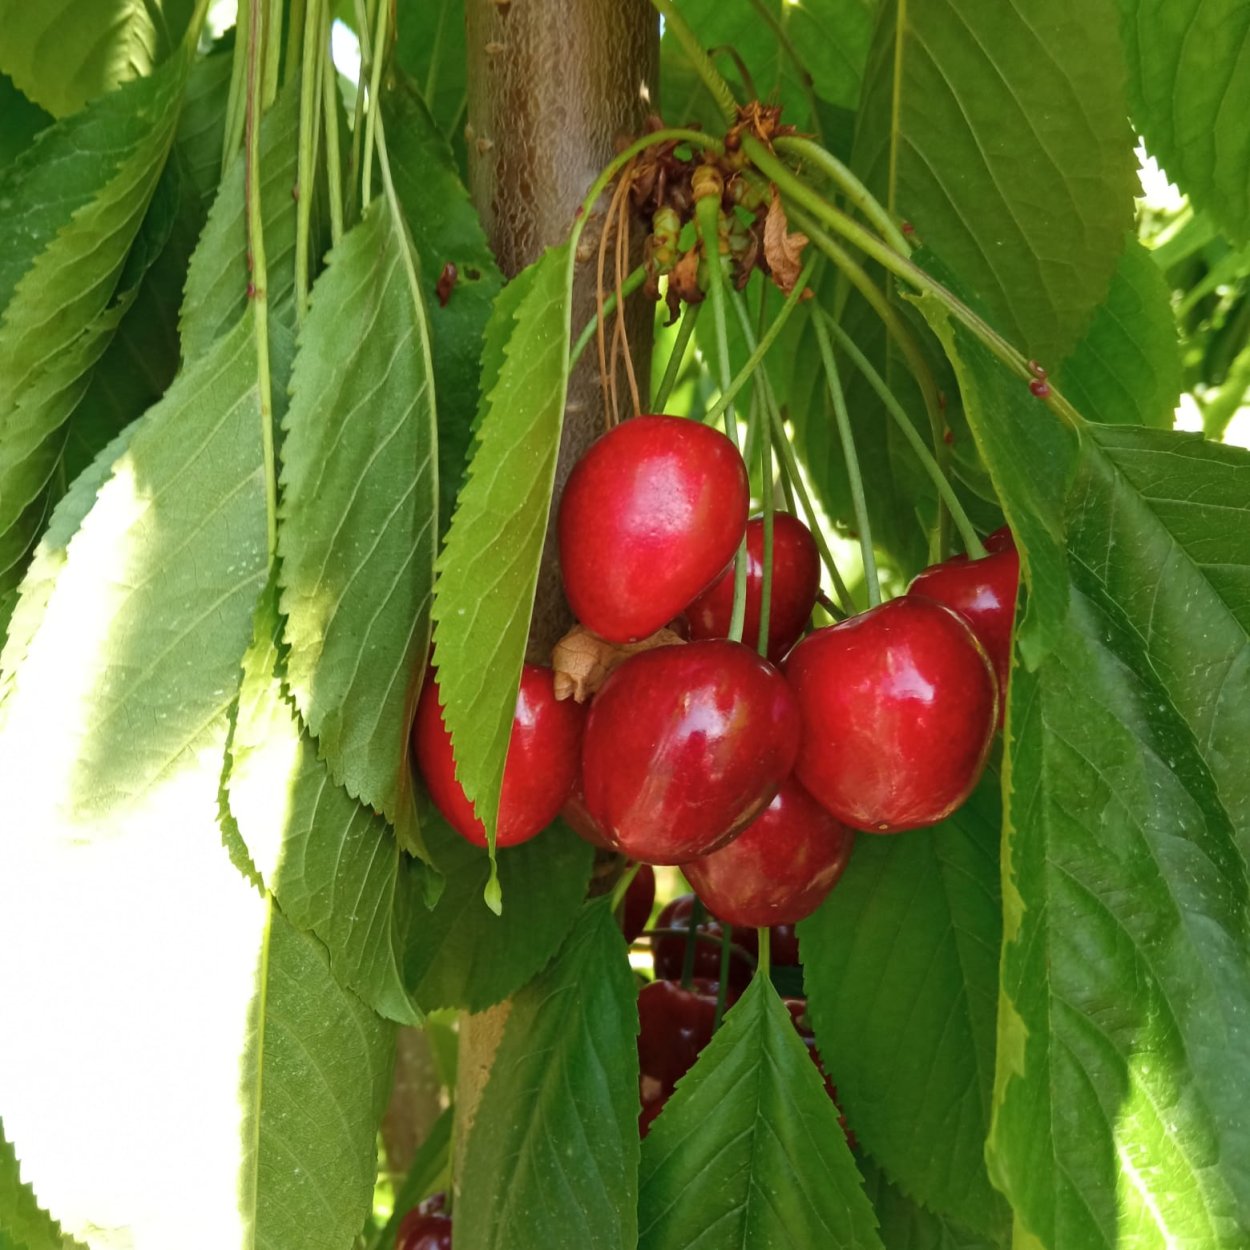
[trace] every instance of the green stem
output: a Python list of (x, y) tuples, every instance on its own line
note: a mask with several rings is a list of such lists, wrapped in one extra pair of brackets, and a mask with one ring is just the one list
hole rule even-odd
[(672, 33), (678, 41), (699, 77), (715, 101), (726, 123), (731, 125), (737, 118), (738, 106), (728, 85), (712, 63), (703, 46), (671, 0), (651, 0), (654, 6), (664, 20), (666, 30)]
[(680, 983), (683, 989), (692, 989), (694, 963), (698, 928), (705, 918), (706, 909), (696, 894), (693, 901), (688, 923)]
[(326, 139), (326, 155), (331, 235), (332, 244), (337, 246), (344, 233), (344, 208), (339, 121), (339, 100), (336, 69), (329, 51), (331, 32), (329, 6), (322, 1), (322, 36), (318, 54), (321, 65), (323, 119)]
[(861, 549), (869, 608), (874, 607), (881, 603), (881, 591), (872, 540), (871, 528), (859, 460), (841, 381), (823, 317), (815, 315), (813, 322), (841, 441)]
[[(808, 187), (752, 135), (746, 134), (742, 141), (744, 151), (757, 168), (774, 182), (785, 197), (802, 206), (896, 276), (917, 290), (936, 299), (1012, 372), (1025, 381), (1033, 381), (1034, 375), (1026, 358), (961, 300), (907, 257), (901, 256), (880, 239)], [(1064, 420), (1075, 428), (1085, 424), (1085, 419), (1052, 384), (1046, 402)]]
[(362, 34), (362, 54), (368, 56), (370, 68), (369, 98), (367, 104), (361, 185), (362, 209), (367, 205), (372, 197), (372, 157), (375, 141), (374, 137), (381, 108), (380, 86), (386, 43), (388, 20), (391, 6), (388, 0), (377, 5), (376, 27), (371, 45)]
[[(352, 139), (348, 168), (347, 189), (347, 220), (354, 220), (356, 216), (357, 175), (361, 167), (364, 110), (367, 96), (366, 77), (369, 67), (367, 52), (371, 22), (371, 15), (364, 0), (355, 0), (355, 10), (361, 56), (352, 128)], [(369, 0), (376, 10), (377, 0)]]
[[(285, 77), (289, 80), (301, 48), (306, 39), (306, 32), (310, 17), (306, 7), (310, 0), (291, 0), (288, 20), (287, 41), (284, 62)], [(305, 81), (301, 80), (301, 91)], [(316, 4), (317, 0), (311, 0), (312, 4)]]
[(743, 367), (722, 391), (720, 396), (704, 416), (704, 420), (709, 424), (721, 417), (745, 384), (752, 376), (784, 327), (810, 281), (817, 257), (812, 257), (805, 266), (798, 279), (775, 318), (762, 336)]
[(238, 0), (235, 47), (232, 58), (231, 77), (227, 99), (223, 134), (222, 171), (223, 175), (243, 142), (247, 95), (247, 60), (245, 54), (246, 36), (244, 32), (249, 28), (251, 0)]
[(769, 928), (765, 927), (757, 930), (758, 938), (758, 959), (756, 971), (756, 975), (770, 976), (770, 949), (771, 933)]
[(677, 379), (703, 303), (688, 304), (685, 306), (675, 341), (667, 362), (665, 372), (652, 403), (652, 412), (663, 413)]
[(281, 34), (284, 5), (284, 0), (269, 0), (266, 28), (265, 46), (266, 50), (263, 85), (263, 107), (266, 111), (273, 103), (277, 94), (281, 56)]
[(718, 985), (713, 1025), (713, 1034), (719, 1029), (725, 1010), (731, 959), (733, 926), (725, 921), (722, 927)]
[(296, 308), (297, 323), (302, 325), (307, 306), (309, 291), (311, 210), (314, 198), (315, 174), (318, 154), (314, 121), (319, 108), (319, 71), (317, 56), (321, 27), (320, 0), (311, 0), (307, 11), (300, 5), (304, 29), (301, 70), (297, 175), (297, 202), (295, 264)]
[(969, 558), (980, 559), (986, 552), (956, 492), (904, 410), (879, 373), (842, 327), (825, 310), (818, 310), (818, 320), (825, 324), (839, 345), (876, 393), (906, 439), (944, 502), (962, 539)]
[(641, 866), (640, 862), (636, 862), (627, 865), (620, 878), (613, 889), (610, 904), (614, 914), (618, 913), (630, 886), (637, 875)]
[[(570, 353), (568, 368), (571, 373), (594, 334), (599, 322), (599, 315), (597, 312), (587, 323), (574, 345)], [(622, 293), (626, 298), (644, 284), (647, 274), (645, 265), (640, 265), (628, 275), (623, 284)], [(614, 291), (605, 299), (603, 307), (603, 319), (605, 323), (617, 306), (618, 300), (618, 293)]]
[[(767, 658), (768, 652), (774, 567), (774, 551), (775, 511), (772, 486), (773, 476), (773, 460), (771, 440), (767, 435), (767, 426), (764, 425), (765, 436), (758, 439), (760, 458), (763, 513), (763, 548), (761, 596), (759, 611), (757, 651), (761, 657)], [(762, 398), (757, 395), (757, 405), (753, 413), (753, 423), (763, 404)]]
[(251, 264), (251, 290), (256, 343), (259, 401), (266, 508), (267, 550), (271, 566), (277, 556), (277, 481), (269, 356), (267, 274), (260, 189), (260, 125), (265, 57), (265, 22), (261, 7), (263, 0), (254, 0), (249, 6), (246, 45), (247, 79), (247, 100), (245, 112), (245, 150), (244, 187), (248, 248)]
[(776, 149), (807, 161), (827, 176), (853, 206), (860, 210), (892, 247), (903, 256), (910, 256), (911, 243), (895, 223), (889, 212), (871, 193), (862, 181), (843, 163), (817, 143), (799, 136), (782, 136), (775, 141)]

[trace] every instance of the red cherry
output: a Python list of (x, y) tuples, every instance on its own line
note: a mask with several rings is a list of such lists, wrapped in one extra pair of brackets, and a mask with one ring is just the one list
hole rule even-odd
[(626, 943), (632, 943), (646, 928), (654, 902), (656, 886), (654, 872), (650, 865), (642, 864), (625, 892), (621, 914), (622, 928)]
[(960, 555), (922, 571), (911, 583), (907, 592), (933, 599), (953, 609), (965, 618), (993, 662), (1002, 694), (1006, 692), (1012, 651), (1012, 630), (1019, 580), (1019, 557), (1009, 530), (1004, 527), (984, 540), (990, 554), (976, 561)]
[[(820, 559), (816, 543), (807, 527), (794, 516), (782, 512), (774, 516), (773, 578), (770, 602), (768, 657), (778, 663), (805, 629), (817, 597), (820, 579)], [(728, 636), (734, 593), (734, 570), (732, 564), (713, 585), (692, 602), (687, 612), (692, 638), (722, 638)], [(743, 643), (757, 648), (764, 572), (764, 523), (762, 517), (748, 521), (746, 536), (748, 560)]]
[(424, 1202), (421, 1207), (415, 1208), (404, 1216), (398, 1230), (394, 1250), (452, 1250), (452, 1218), (440, 1212), (429, 1212), (422, 1210)]
[(776, 924), (770, 927), (770, 966), (775, 968), (785, 966), (798, 966), (800, 962), (797, 932), (793, 924)]
[(558, 540), (565, 591), (572, 610), (581, 623), (610, 642), (627, 642), (649, 636), (676, 616), (723, 571), (743, 538), (749, 504), (748, 476), (740, 453), (723, 433), (695, 421), (664, 415), (643, 415), (624, 422), (599, 439), (574, 467), (562, 496), (558, 518)]
[(598, 825), (590, 815), (585, 805), (584, 790), (579, 769), (574, 785), (560, 812), (560, 816), (571, 829), (586, 841), (596, 847), (609, 850), (613, 849), (611, 844), (603, 834)]
[[(555, 700), (552, 670), (527, 663), (523, 668), (505, 766), (498, 823), (497, 846), (513, 846), (535, 836), (556, 817), (572, 789), (576, 775), (585, 716), (583, 708), (572, 700)], [(444, 817), (463, 837), (479, 846), (487, 846), (485, 830), (456, 778), (451, 738), (444, 725), (432, 672), (422, 688), (413, 728), (413, 744), (417, 765), (434, 802)]]
[(742, 644), (723, 640), (708, 640), (657, 649), (632, 656), (613, 671), (589, 707), (582, 755), (586, 808), (611, 843), (631, 858), (658, 864), (681, 864), (723, 845), (767, 806), (791, 768), (798, 749), (799, 725), (795, 697), (778, 670)]
[(793, 649), (784, 669), (799, 700), (804, 734), (795, 774), (812, 795), (844, 824), (874, 832), (889, 833), (936, 823), (954, 811), (973, 790), (985, 763), (997, 715), (997, 685), (990, 660), (965, 621), (950, 609), (929, 599), (907, 595), (809, 635)]
[[(692, 975), (696, 978), (718, 982), (720, 972), (722, 927), (715, 917), (706, 915), (695, 931), (710, 940), (696, 940)], [(687, 938), (675, 935), (658, 935), (652, 938), (655, 975), (659, 979), (679, 981), (683, 970)], [(753, 971), (753, 965), (737, 948), (749, 950), (753, 956), (756, 951), (756, 935), (754, 929), (731, 933), (731, 951), (728, 982), (731, 988), (744, 989), (749, 982)], [(660, 912), (655, 925), (657, 929), (673, 929), (689, 931), (695, 895), (687, 892), (670, 901)]]
[(683, 873), (705, 905), (721, 919), (735, 926), (767, 927), (775, 923), (795, 924), (818, 908), (847, 865), (855, 834), (837, 821), (793, 777), (788, 779), (762, 814), (725, 847), (684, 865)]
[(693, 1065), (703, 1047), (710, 1041), (713, 1031), (717, 993), (717, 983), (699, 979), (687, 990), (675, 981), (656, 980), (643, 987), (638, 998), (639, 1024), (639, 1065), (641, 1073), (658, 1081), (665, 1094), (671, 1092), (676, 1083)]

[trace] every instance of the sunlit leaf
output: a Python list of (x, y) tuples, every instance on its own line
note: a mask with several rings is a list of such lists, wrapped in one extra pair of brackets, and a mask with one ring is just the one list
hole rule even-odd
[(0, 1250), (68, 1250), (78, 1244), (65, 1236), (56, 1223), (39, 1205), (28, 1185), (23, 1182), (19, 1163), (0, 1123)]

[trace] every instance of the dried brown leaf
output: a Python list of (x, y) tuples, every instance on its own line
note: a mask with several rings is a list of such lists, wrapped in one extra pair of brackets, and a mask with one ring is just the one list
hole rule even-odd
[(802, 252), (809, 241), (805, 234), (788, 231), (788, 221), (779, 196), (775, 190), (765, 219), (763, 243), (765, 258), (775, 282), (786, 295), (791, 292), (800, 274)]
[(578, 703), (584, 702), (598, 690), (613, 669), (630, 656), (659, 647), (684, 643), (683, 639), (670, 629), (663, 628), (647, 638), (628, 644), (609, 643), (581, 625), (576, 625), (556, 643), (552, 653), (552, 665), (554, 672), (554, 692), (557, 699), (562, 700), (571, 696)]

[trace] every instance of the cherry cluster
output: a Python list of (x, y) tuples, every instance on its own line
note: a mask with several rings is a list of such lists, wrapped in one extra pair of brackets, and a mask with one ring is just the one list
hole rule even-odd
[[(676, 623), (685, 638), (665, 632), (666, 645), (632, 651), (614, 665), (588, 705), (558, 697), (550, 668), (525, 665), (504, 774), (497, 842), (506, 847), (534, 836), (561, 812), (582, 835), (642, 863), (679, 865), (706, 905), (729, 924), (756, 927), (795, 923), (817, 908), (847, 864), (855, 830), (886, 834), (931, 825), (952, 814), (978, 782), (1001, 712), (1000, 693), (1007, 679), (1019, 566), (1010, 532), (991, 534), (982, 560), (958, 556), (921, 573), (906, 595), (804, 636), (818, 593), (819, 555), (809, 530), (788, 513), (774, 517), (766, 657), (758, 653), (764, 595), (764, 522), (750, 520), (746, 464), (730, 439), (707, 425), (671, 416), (651, 415), (627, 420), (596, 441), (570, 474), (558, 516), (559, 551), (567, 599), (582, 626), (607, 644), (635, 644)], [(423, 689), (413, 732), (417, 761), (433, 801), (462, 836), (484, 845), (484, 832), (457, 780), (433, 679)], [(745, 538), (747, 565), (741, 641), (729, 640), (735, 583), (734, 558)]]
[[(698, 904), (694, 894), (686, 893), (672, 900), (660, 911), (652, 938), (655, 979), (644, 986), (639, 995), (640, 1132), (644, 1137), (681, 1077), (688, 1072), (715, 1030), (722, 962), (722, 944), (728, 941), (724, 1006), (734, 1003), (753, 975), (758, 949), (757, 929), (729, 929), (728, 938), (719, 919), (711, 914), (696, 920), (694, 914)], [(770, 957), (773, 968), (798, 968), (799, 950), (793, 924), (770, 927)], [(797, 997), (784, 999), (797, 1030), (824, 1079), (827, 1093), (836, 1103), (836, 1089), (825, 1074), (806, 1013), (806, 1000)], [(690, 976), (682, 980), (688, 964)]]
[(399, 1226), (396, 1237), (395, 1250), (452, 1250), (452, 1219), (446, 1208), (446, 1194), (439, 1192), (422, 1201), (405, 1215)]

